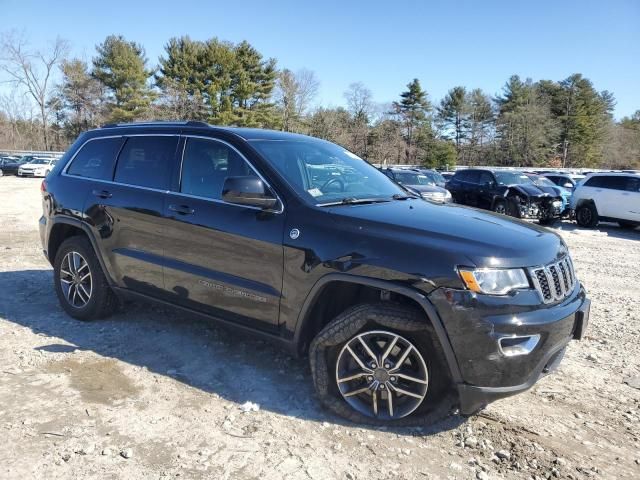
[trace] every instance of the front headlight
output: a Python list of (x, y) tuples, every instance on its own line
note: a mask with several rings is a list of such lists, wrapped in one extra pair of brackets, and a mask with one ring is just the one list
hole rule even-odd
[(495, 295), (503, 295), (515, 289), (522, 288), (529, 288), (530, 285), (524, 269), (459, 269), (460, 276), (467, 287), (474, 292)]

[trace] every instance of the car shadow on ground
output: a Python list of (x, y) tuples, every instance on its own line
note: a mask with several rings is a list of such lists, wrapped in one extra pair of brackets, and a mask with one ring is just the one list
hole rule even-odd
[[(68, 316), (59, 306), (52, 284), (52, 271), (48, 269), (0, 272), (0, 316), (9, 321), (27, 328), (35, 333), (62, 339), (35, 348), (50, 355), (52, 361), (56, 361), (56, 356), (80, 350), (92, 351), (101, 356), (117, 359), (132, 365), (143, 367), (152, 373), (171, 377), (189, 386), (240, 404), (250, 401), (259, 405), (261, 409), (308, 420), (355, 426), (324, 410), (315, 397), (307, 360), (295, 358), (265, 341), (183, 312), (144, 303), (128, 303), (126, 308), (108, 319), (89, 322), (78, 321)], [(429, 427), (421, 427), (418, 432), (428, 435), (454, 429), (465, 421), (463, 417), (454, 415)], [(401, 434), (415, 434), (416, 428), (388, 429)]]

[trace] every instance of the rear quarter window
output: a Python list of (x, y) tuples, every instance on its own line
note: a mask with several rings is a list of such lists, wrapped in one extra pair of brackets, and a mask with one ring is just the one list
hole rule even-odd
[(123, 141), (122, 137), (113, 137), (90, 140), (82, 146), (72, 161), (66, 174), (94, 179), (107, 180), (112, 180), (114, 162)]

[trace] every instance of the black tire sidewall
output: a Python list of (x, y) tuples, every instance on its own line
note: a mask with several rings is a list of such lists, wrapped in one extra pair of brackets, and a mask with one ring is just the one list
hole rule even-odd
[[(102, 316), (102, 307), (108, 299), (104, 297), (112, 292), (105, 291), (104, 276), (97, 258), (89, 241), (85, 237), (75, 236), (64, 241), (56, 253), (54, 264), (54, 285), (59, 302), (66, 313), (75, 318), (81, 320), (91, 320)], [(63, 260), (67, 253), (72, 251), (76, 251), (85, 259), (88, 264), (92, 277), (92, 289), (91, 296), (86, 305), (80, 308), (72, 306), (65, 297), (60, 281), (60, 272)]]
[[(598, 222), (598, 215), (594, 205), (584, 205), (579, 207), (576, 213), (576, 221), (579, 226), (586, 228), (591, 228), (596, 226)], [(583, 221), (581, 212), (588, 211), (590, 214), (589, 221)]]
[[(317, 351), (315, 338), (311, 345), (310, 354), (313, 379), (320, 401), (333, 412), (344, 418), (359, 423), (374, 425), (401, 426), (422, 425), (435, 423), (448, 415), (454, 402), (451, 396), (447, 395), (451, 382), (441, 348), (427, 319), (416, 315), (416, 320), (407, 322), (407, 329), (398, 326), (401, 322), (392, 327), (373, 320), (368, 320), (357, 329), (350, 329), (348, 338), (330, 345), (322, 352)], [(337, 358), (344, 345), (356, 335), (372, 330), (383, 330), (402, 336), (416, 347), (426, 364), (429, 377), (429, 384), (426, 397), (417, 409), (408, 416), (395, 420), (382, 420), (367, 416), (353, 409), (343, 398), (338, 388), (335, 377)], [(358, 308), (364, 309), (368, 307), (373, 310), (379, 306), (371, 304), (354, 307), (335, 318), (316, 338), (325, 337), (324, 330), (338, 327), (349, 329), (350, 325), (339, 326), (345, 315)], [(318, 369), (320, 361), (325, 365)]]

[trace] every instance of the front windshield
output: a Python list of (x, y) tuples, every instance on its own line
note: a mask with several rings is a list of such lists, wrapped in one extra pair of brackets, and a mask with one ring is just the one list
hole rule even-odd
[(444, 177), (438, 172), (434, 171), (425, 171), (424, 174), (425, 175), (429, 178), (430, 178), (433, 183), (437, 185), (438, 184), (442, 184), (446, 183), (446, 181)]
[(412, 185), (435, 185), (435, 182), (426, 175), (421, 173), (409, 172), (395, 172), (394, 174), (397, 181), (402, 184), (411, 186)]
[(529, 184), (533, 183), (531, 179), (526, 175), (521, 173), (513, 172), (504, 172), (496, 171), (494, 173), (497, 181), (499, 185)]
[(390, 199), (395, 195), (407, 195), (404, 191), (374, 167), (352, 153), (337, 145), (323, 141), (311, 139), (307, 140), (250, 140), (250, 144), (264, 156), (269, 162), (287, 181), (298, 194), (317, 205), (341, 201), (347, 199)]
[(532, 178), (535, 185), (543, 187), (556, 187), (556, 186), (553, 182), (546, 178), (541, 176), (537, 176)]
[(42, 165), (48, 165), (50, 162), (50, 160), (44, 159), (34, 159), (29, 163), (33, 164)]

